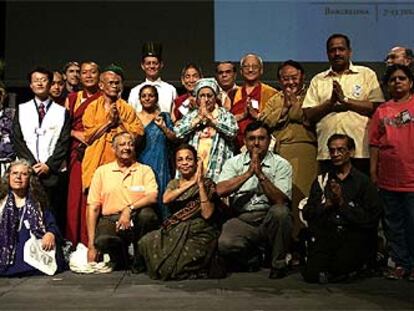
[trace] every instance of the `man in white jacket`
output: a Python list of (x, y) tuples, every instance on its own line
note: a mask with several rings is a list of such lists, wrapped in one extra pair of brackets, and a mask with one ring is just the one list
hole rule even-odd
[(28, 78), (32, 92), (34, 93), (34, 98), (27, 102), (18, 105), (13, 123), (13, 142), (18, 158), (28, 160), (32, 165), (33, 170), (40, 180), (43, 185), (48, 197), (51, 210), (55, 215), (59, 226), (62, 231), (63, 228), (65, 211), (61, 211), (60, 207), (64, 205), (56, 195), (59, 178), (59, 171), (67, 155), (70, 138), (70, 120), (66, 110), (64, 107), (52, 101), (49, 96), (49, 92), (53, 78), (53, 73), (45, 68), (37, 67), (28, 73)]

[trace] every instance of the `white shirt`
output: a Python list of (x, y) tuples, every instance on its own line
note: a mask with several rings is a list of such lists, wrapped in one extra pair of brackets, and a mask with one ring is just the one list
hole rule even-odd
[(139, 98), (139, 93), (141, 89), (144, 85), (154, 85), (158, 92), (159, 101), (158, 102), (160, 109), (163, 112), (171, 113), (173, 103), (177, 96), (176, 90), (174, 86), (161, 80), (159, 77), (156, 81), (151, 81), (147, 79), (142, 83), (131, 89), (130, 94), (128, 99), (128, 103), (134, 108), (136, 112), (141, 112), (142, 108)]
[(35, 158), (37, 160), (43, 163), (45, 163), (53, 153), (56, 145), (61, 133), (61, 131), (65, 123), (66, 108), (54, 102), (51, 103), (40, 125), (39, 123), (38, 112), (38, 104), (34, 99), (29, 101), (18, 106), (19, 112), (19, 122), (23, 137), (24, 140), (28, 148)]

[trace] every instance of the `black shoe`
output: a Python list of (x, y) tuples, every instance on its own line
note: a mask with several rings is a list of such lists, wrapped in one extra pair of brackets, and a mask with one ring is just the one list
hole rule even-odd
[(131, 272), (134, 274), (138, 274), (146, 271), (146, 267), (144, 259), (140, 256), (139, 255), (135, 257), (131, 265)]
[(288, 274), (288, 270), (285, 266), (284, 268), (271, 268), (269, 275), (269, 278), (272, 279), (280, 279), (286, 277)]

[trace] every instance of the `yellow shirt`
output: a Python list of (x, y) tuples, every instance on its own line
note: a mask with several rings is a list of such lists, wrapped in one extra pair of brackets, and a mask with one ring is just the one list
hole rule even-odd
[(155, 176), (152, 170), (149, 166), (136, 162), (124, 172), (121, 171), (116, 161), (103, 165), (98, 168), (93, 176), (87, 200), (87, 204), (98, 204), (102, 206), (102, 215), (112, 215), (120, 212), (129, 205), (133, 204), (150, 193), (158, 192), (158, 186), (156, 182)]
[[(376, 75), (374, 71), (364, 66), (355, 66), (351, 63), (348, 71), (340, 75), (334, 72), (330, 69), (318, 74), (312, 79), (303, 103), (302, 109), (314, 107), (322, 104), (331, 98), (333, 84), (333, 80), (338, 81), (341, 86), (345, 96), (351, 99), (360, 100), (368, 100), (371, 102), (384, 102), (384, 97)], [(323, 160), (330, 159), (327, 144), (328, 138), (335, 133), (346, 134), (353, 138), (356, 144), (355, 158), (369, 158), (368, 133), (369, 118), (352, 111), (346, 111), (344, 112), (333, 112), (325, 116), (317, 123), (316, 128), (318, 143), (318, 153), (317, 160)]]

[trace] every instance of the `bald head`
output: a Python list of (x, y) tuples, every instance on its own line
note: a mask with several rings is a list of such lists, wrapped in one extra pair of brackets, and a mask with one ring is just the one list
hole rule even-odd
[(114, 99), (119, 98), (119, 97), (122, 92), (123, 86), (122, 81), (122, 77), (118, 74), (112, 71), (104, 71), (100, 76), (99, 89), (103, 92), (104, 96)]
[(385, 60), (387, 66), (398, 64), (402, 65), (409, 66), (412, 64), (413, 60), (413, 54), (412, 50), (404, 47), (397, 46), (395, 47), (394, 47), (389, 51)]

